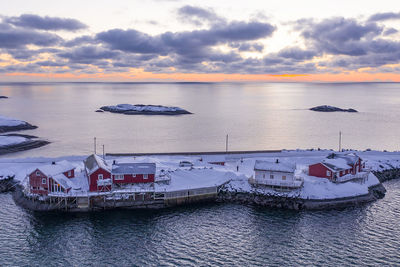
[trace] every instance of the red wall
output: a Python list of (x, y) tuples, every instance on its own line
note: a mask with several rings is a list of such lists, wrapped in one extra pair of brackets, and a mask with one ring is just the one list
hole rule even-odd
[(326, 173), (329, 169), (322, 164), (321, 163), (317, 163), (309, 166), (309, 175), (312, 176), (324, 178), (332, 179), (333, 175), (333, 173), (331, 170), (331, 175), (329, 176), (326, 175)]
[(134, 178), (132, 174), (125, 174), (124, 176), (124, 180), (115, 180), (115, 175), (113, 175), (113, 183), (119, 184), (136, 183), (153, 183), (155, 175), (153, 174), (148, 174), (148, 179), (143, 179), (143, 174), (136, 174), (136, 178), (135, 176)]
[[(37, 168), (36, 170), (32, 172), (29, 176), (29, 183), (31, 188), (30, 192), (36, 194), (47, 195), (48, 193), (48, 180), (46, 175), (39, 171), (39, 176), (35, 175), (38, 170)], [(42, 178), (45, 178), (46, 180), (46, 184), (42, 184)], [(32, 187), (36, 188), (37, 189), (32, 189)]]
[(71, 171), (71, 175), (69, 177), (68, 174), (69, 171), (63, 173), (67, 178), (74, 178), (75, 177), (74, 170), (73, 168), (72, 170), (69, 170)]
[(101, 168), (97, 170), (88, 177), (89, 181), (89, 191), (109, 191), (111, 188), (111, 186), (99, 187), (98, 189), (97, 184), (98, 175), (103, 173), (103, 179), (106, 179), (111, 178), (111, 173)]

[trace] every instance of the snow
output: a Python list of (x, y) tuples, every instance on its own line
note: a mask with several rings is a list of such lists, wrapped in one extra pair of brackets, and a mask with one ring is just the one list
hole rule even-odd
[(39, 166), (38, 165), (38, 169), (48, 176), (53, 176), (75, 169), (75, 166), (71, 163), (69, 161), (63, 160), (64, 161), (54, 162), (56, 164), (50, 164)]
[(106, 106), (106, 107), (116, 111), (135, 111), (154, 112), (169, 112), (184, 111), (184, 109), (177, 107), (169, 107), (157, 105), (142, 105), (122, 104), (117, 104), (119, 105), (111, 106)]
[[(101, 162), (110, 166), (115, 159), (119, 163), (156, 163), (156, 178), (163, 174), (171, 178), (169, 184), (155, 182), (153, 190), (157, 192), (168, 192), (218, 186), (225, 184), (225, 188), (232, 191), (279, 195), (290, 197), (298, 197), (306, 199), (332, 199), (362, 195), (368, 193), (368, 187), (379, 184), (378, 180), (371, 172), (366, 181), (349, 181), (345, 183), (333, 183), (326, 179), (314, 177), (307, 175), (308, 165), (320, 162), (333, 152), (329, 150), (317, 151), (296, 150), (272, 153), (237, 154), (233, 157), (223, 166), (208, 164), (207, 155), (186, 156), (182, 155), (163, 155), (128, 157), (107, 157), (105, 162)], [(273, 163), (278, 158), (281, 163), (297, 166), (295, 175), (301, 176), (304, 180), (303, 187), (289, 192), (279, 192), (266, 188), (253, 188), (247, 180), (254, 175), (254, 167), (257, 160)], [(23, 181), (29, 171), (53, 161), (68, 160), (70, 164), (76, 167), (76, 178), (70, 179), (72, 186), (71, 194), (82, 195), (88, 195), (88, 186), (83, 163), (85, 156), (71, 156), (57, 159), (49, 158), (5, 159), (0, 159), (0, 169), (14, 175), (16, 180)], [(354, 152), (363, 159), (368, 170), (379, 171), (394, 168), (400, 168), (400, 152), (360, 151)], [(115, 189), (123, 192), (131, 192), (143, 190), (150, 190), (135, 185), (131, 188)], [(179, 167), (180, 161), (189, 161), (193, 163), (193, 167)], [(215, 159), (226, 159), (226, 154), (209, 157)]]
[(256, 160), (255, 163), (254, 169), (259, 170), (271, 171), (282, 172), (293, 173), (295, 170), (295, 165), (291, 164), (284, 163), (277, 161), (279, 162), (273, 161), (275, 162), (260, 160)]
[(20, 144), (26, 142), (30, 140), (24, 137), (16, 136), (12, 136), (0, 135), (0, 147), (5, 146)]
[(324, 164), (329, 168), (335, 170), (333, 171), (342, 170), (346, 170), (351, 168), (352, 167), (348, 165), (346, 160), (342, 158), (337, 158), (333, 159), (323, 159), (322, 162)]
[(18, 126), (28, 124), (24, 121), (18, 120), (10, 118), (4, 116), (0, 116), (0, 127), (5, 126)]

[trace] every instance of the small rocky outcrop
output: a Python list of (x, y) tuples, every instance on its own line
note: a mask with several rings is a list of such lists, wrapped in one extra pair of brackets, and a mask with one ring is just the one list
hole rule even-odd
[(99, 109), (105, 111), (115, 113), (119, 113), (127, 115), (174, 115), (193, 114), (188, 111), (178, 107), (170, 107), (158, 105), (148, 105), (138, 104), (134, 105), (128, 104), (120, 104), (113, 106), (104, 106)]
[(309, 109), (313, 111), (324, 112), (349, 112), (354, 113), (359, 111), (356, 110), (351, 108), (347, 109), (344, 109), (332, 106), (326, 105), (320, 105), (322, 106), (317, 106)]
[(0, 133), (10, 132), (12, 131), (16, 131), (29, 130), (39, 128), (36, 126), (32, 125), (28, 123), (24, 123), (26, 124), (15, 125), (15, 126), (6, 125), (0, 126)]
[(16, 134), (8, 134), (6, 135), (0, 135), (1, 136), (14, 136), (26, 138), (26, 141), (24, 142), (13, 144), (8, 145), (0, 146), (0, 155), (17, 152), (24, 151), (44, 146), (51, 143), (49, 141), (43, 140), (38, 139), (38, 137), (30, 135)]
[(1, 96), (0, 94), (0, 99), (7, 99), (9, 97), (5, 96)]

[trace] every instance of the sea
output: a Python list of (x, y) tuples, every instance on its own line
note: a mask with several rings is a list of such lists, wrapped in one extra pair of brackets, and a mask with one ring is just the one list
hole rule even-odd
[[(20, 133), (35, 135), (52, 143), (41, 148), (2, 157), (19, 157), (85, 155), (94, 152), (94, 138), (96, 137), (96, 151), (101, 153), (104, 145), (105, 153), (136, 153), (226, 151), (226, 135), (228, 135), (228, 150), (261, 150), (321, 148), (338, 149), (340, 131), (342, 148), (353, 149), (400, 150), (400, 126), (399, 122), (400, 106), (400, 83), (337, 83), (333, 84), (321, 83), (14, 83), (0, 85), (0, 95), (6, 95), (10, 99), (0, 99), (0, 115), (24, 120), (39, 127), (34, 130), (24, 131)], [(182, 107), (194, 114), (188, 115), (172, 116), (158, 115), (127, 115), (95, 111), (104, 105), (114, 105), (123, 103), (136, 104), (147, 104)], [(332, 113), (310, 111), (309, 108), (320, 105), (330, 105), (342, 108), (355, 108), (359, 113), (336, 112)]]
[[(34, 135), (50, 141), (50, 145), (38, 149), (2, 156), (3, 158), (22, 157), (52, 157), (68, 155), (85, 155), (93, 152), (95, 136), (98, 150), (104, 145), (106, 153), (148, 152), (224, 151), (227, 134), (229, 150), (261, 150), (311, 148), (328, 148), (337, 149), (339, 136), (342, 131), (342, 147), (356, 149), (399, 150), (400, 83), (348, 83), (344, 84), (308, 83), (16, 83), (0, 85), (0, 95), (6, 95), (10, 99), (0, 99), (0, 114), (30, 122), (40, 128), (20, 133)], [(387, 190), (385, 198), (361, 206), (319, 211), (293, 211), (236, 204), (209, 203), (159, 210), (119, 210), (84, 213), (55, 213), (32, 212), (15, 205), (10, 193), (0, 194), (0, 266), (400, 266), (400, 179), (383, 183)], [(171, 116), (139, 116), (94, 112), (101, 106), (121, 103), (178, 106), (190, 111), (193, 115)], [(311, 107), (324, 104), (357, 109), (359, 113), (325, 113), (309, 111)]]

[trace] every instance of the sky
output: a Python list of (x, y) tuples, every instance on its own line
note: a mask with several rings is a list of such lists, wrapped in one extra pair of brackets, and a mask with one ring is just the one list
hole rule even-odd
[(9, 1), (0, 0), (0, 82), (25, 81), (113, 81), (117, 82), (154, 81), (166, 82), (187, 81), (199, 82), (250, 81), (358, 82), (381, 81), (400, 82), (400, 2), (392, 0), (368, 1), (350, 0), (305, 0), (301, 1), (283, 0), (212, 1), (154, 0), (139, 1), (135, 0), (73, 0), (65, 1), (43, 0), (17, 0)]

